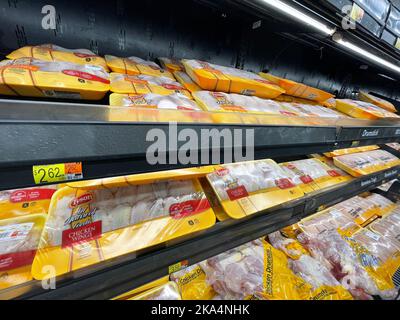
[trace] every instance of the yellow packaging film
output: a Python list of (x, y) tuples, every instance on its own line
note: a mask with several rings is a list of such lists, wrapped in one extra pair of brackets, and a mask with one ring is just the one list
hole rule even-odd
[(234, 68), (221, 66), (197, 60), (182, 60), (187, 73), (203, 90), (227, 92), (228, 93), (237, 93), (245, 95), (252, 95), (269, 99), (274, 98), (286, 92), (281, 87), (266, 80), (256, 74)]
[(185, 69), (183, 65), (179, 59), (162, 57), (159, 57), (158, 59), (162, 68), (169, 71), (169, 72), (173, 73), (177, 71), (184, 71)]
[(173, 74), (180, 84), (185, 88), (192, 93), (197, 91), (201, 91), (202, 89), (190, 78), (188, 74), (182, 71), (175, 71)]
[(373, 203), (375, 206), (379, 208), (379, 210), (378, 215), (381, 217), (386, 215), (392, 212), (397, 206), (395, 203), (381, 195), (376, 193), (372, 193), (372, 194), (366, 197), (365, 199)]
[(142, 182), (133, 176), (128, 176), (121, 182), (121, 178), (100, 180), (96, 187), (91, 183), (73, 184), (74, 187), (67, 186), (57, 191), (53, 196), (46, 224), (37, 254), (32, 266), (32, 273), (35, 279), (41, 279), (49, 277), (42, 269), (46, 266), (53, 266), (55, 275), (59, 275), (112, 258), (129, 253), (210, 227), (215, 224), (215, 216), (205, 196), (197, 179), (178, 180), (174, 179), (166, 180), (161, 173), (159, 177), (150, 182), (146, 179)]
[(190, 99), (192, 98), (190, 92), (185, 89), (181, 84), (167, 77), (162, 76), (158, 77), (141, 74), (142, 75), (128, 75), (116, 73), (111, 73), (110, 78), (110, 90), (113, 92), (123, 94), (134, 94), (138, 95), (152, 93), (162, 95), (169, 95), (174, 93), (178, 93), (183, 95)]
[(348, 154), (363, 152), (375, 150), (379, 149), (379, 146), (375, 145), (370, 145), (372, 146), (365, 146), (352, 148), (340, 149), (325, 153), (323, 154), (326, 156), (331, 158), (337, 156)]
[(52, 195), (56, 190), (58, 186), (47, 186), (43, 187), (39, 187), (1, 191), (0, 192), (0, 220), (33, 214), (47, 214)]
[(307, 159), (290, 162), (282, 163), (280, 165), (281, 167), (287, 174), (296, 185), (300, 186), (305, 193), (312, 192), (338, 184), (348, 180), (346, 177), (341, 175), (340, 172), (332, 168), (315, 158), (310, 158), (312, 159)]
[(139, 294), (149, 290), (153, 288), (158, 287), (165, 284), (169, 282), (169, 276), (166, 276), (161, 278), (145, 284), (132, 290), (127, 292), (112, 299), (113, 300), (128, 300), (128, 299), (138, 295)]
[(153, 288), (149, 290), (139, 294), (131, 298), (127, 299), (128, 300), (182, 300), (179, 290), (177, 286), (174, 282), (170, 281), (169, 282), (161, 286)]
[(360, 91), (358, 97), (361, 100), (365, 102), (371, 103), (390, 112), (395, 113), (397, 112), (397, 110), (393, 104), (383, 99), (379, 98), (364, 91)]
[(357, 177), (390, 168), (396, 166), (400, 164), (400, 159), (388, 152), (383, 150), (374, 150), (365, 152), (350, 154), (339, 156), (333, 158), (335, 165), (342, 169), (353, 176)]
[(369, 226), (368, 227), (374, 232), (384, 237), (384, 238), (389, 237), (393, 239), (400, 239), (400, 211), (398, 206), (397, 208), (390, 213), (385, 216), (381, 219), (375, 221)]
[(264, 78), (271, 82), (276, 84), (281, 87), (286, 91), (286, 94), (292, 96), (320, 102), (323, 102), (334, 97), (334, 95), (319, 89), (308, 86), (304, 84), (300, 83), (287, 79), (278, 77), (271, 74), (267, 73), (260, 72), (259, 75)]
[(367, 119), (394, 118), (399, 118), (399, 116), (395, 114), (377, 106), (371, 103), (360, 101), (345, 99), (336, 99), (336, 106), (335, 108), (339, 111), (344, 113), (354, 118)]
[(42, 214), (33, 214), (8, 219), (0, 220), (0, 290), (32, 280), (31, 265), (35, 255), (46, 219), (46, 215)]
[(232, 218), (239, 219), (244, 217), (267, 209), (304, 196), (304, 192), (297, 186), (293, 182), (283, 170), (280, 166), (270, 159), (216, 166), (214, 172), (206, 176), (215, 192), (226, 214)]
[(26, 46), (18, 49), (7, 55), (7, 59), (14, 60), (24, 58), (31, 58), (44, 61), (55, 62), (67, 62), (75, 64), (85, 65), (86, 64), (99, 66), (103, 68), (107, 71), (108, 69), (105, 59), (102, 57), (98, 56), (93, 52), (89, 50), (85, 49), (66, 49), (62, 47), (50, 44), (42, 44), (44, 45), (30, 46)]
[(204, 271), (199, 264), (188, 267), (175, 273), (171, 274), (170, 279), (175, 282), (178, 286), (183, 300), (212, 300), (216, 295), (216, 293), (211, 285), (206, 281), (206, 275)]
[(168, 71), (163, 69), (158, 65), (154, 62), (144, 60), (135, 56), (124, 58), (107, 55), (105, 57), (108, 67), (114, 72), (123, 74), (134, 75), (143, 74), (153, 76), (160, 76), (167, 77), (173, 80), (175, 80), (174, 76)]
[(43, 97), (55, 98), (97, 100), (102, 99), (109, 90), (109, 75), (102, 67), (91, 65), (82, 65), (65, 62), (50, 62), (26, 58), (14, 60), (5, 60), (0, 63), (0, 94), (16, 96)]

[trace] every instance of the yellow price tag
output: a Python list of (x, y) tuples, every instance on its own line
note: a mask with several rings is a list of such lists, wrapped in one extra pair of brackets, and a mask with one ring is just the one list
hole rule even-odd
[(43, 165), (33, 166), (33, 174), (34, 180), (36, 184), (48, 183), (66, 181), (79, 179), (83, 179), (82, 170), (82, 165), (81, 161), (76, 163), (64, 163), (47, 165)]
[(169, 274), (171, 274), (180, 270), (187, 267), (188, 265), (188, 261), (186, 260), (179, 262), (170, 266), (169, 266), (168, 270)]

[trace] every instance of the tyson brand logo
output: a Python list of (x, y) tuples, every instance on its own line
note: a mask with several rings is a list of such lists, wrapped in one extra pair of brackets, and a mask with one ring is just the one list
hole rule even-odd
[(372, 131), (364, 130), (363, 129), (362, 136), (363, 137), (374, 137), (379, 135), (379, 131), (380, 130), (376, 129)]
[(75, 198), (71, 201), (70, 206), (71, 207), (73, 208), (85, 203), (89, 202), (93, 200), (93, 195), (88, 193), (89, 194), (85, 194), (77, 198)]

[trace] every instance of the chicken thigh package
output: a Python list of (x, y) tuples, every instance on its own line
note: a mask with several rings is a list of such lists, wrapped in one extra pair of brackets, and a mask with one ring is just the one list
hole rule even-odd
[(31, 58), (44, 61), (55, 62), (67, 62), (75, 64), (87, 65), (95, 65), (99, 66), (108, 71), (108, 67), (104, 58), (97, 55), (93, 52), (87, 49), (66, 49), (62, 47), (51, 44), (42, 44), (44, 45), (28, 46), (22, 47), (18, 49), (7, 55), (7, 59), (14, 60), (24, 58)]
[(34, 259), (39, 243), (46, 219), (46, 214), (31, 214), (29, 215), (0, 220), (0, 290), (32, 280), (31, 265)]
[(285, 90), (273, 83), (264, 79), (258, 75), (254, 73), (230, 67), (221, 66), (197, 60), (182, 60), (182, 62), (185, 67), (186, 72), (193, 80), (196, 84), (204, 90), (231, 93), (239, 93), (237, 94), (256, 96), (268, 99), (272, 99), (286, 92)]
[(128, 75), (116, 73), (110, 73), (110, 90), (113, 92), (123, 94), (147, 94), (152, 93), (162, 95), (168, 95), (178, 93), (190, 99), (192, 99), (190, 92), (184, 88), (181, 84), (167, 77), (162, 76), (158, 77), (141, 74), (139, 75)]
[(347, 99), (336, 99), (336, 106), (335, 108), (339, 111), (344, 113), (354, 118), (367, 119), (371, 119), (371, 120), (383, 118), (399, 118), (399, 116), (392, 112), (386, 110), (374, 104), (362, 101), (353, 100)]
[(239, 219), (244, 217), (270, 208), (304, 196), (304, 192), (296, 185), (282, 168), (271, 159), (245, 162), (216, 166), (214, 172), (207, 175), (208, 180), (219, 200), (222, 207), (227, 215), (235, 219)]
[(114, 72), (124, 74), (132, 75), (136, 75), (143, 74), (153, 76), (160, 76), (167, 77), (175, 81), (175, 79), (171, 72), (163, 69), (157, 64), (154, 62), (145, 60), (138, 57), (133, 56), (124, 58), (110, 55), (106, 55), (105, 58), (108, 67)]
[(5, 60), (0, 62), (0, 94), (6, 95), (17, 96), (39, 97), (69, 99), (101, 100), (109, 90), (109, 75), (103, 67), (94, 65), (86, 64), (85, 65), (66, 62), (45, 61), (29, 58), (22, 58), (14, 60)]
[(112, 178), (71, 184), (57, 191), (53, 196), (50, 206), (48, 217), (36, 256), (32, 266), (32, 275), (38, 280), (49, 277), (45, 267), (51, 266), (55, 269), (52, 276), (64, 274), (109, 259), (126, 254), (182, 236), (211, 227), (215, 222), (215, 216), (203, 191), (197, 179), (187, 175), (185, 180), (176, 180), (177, 176), (159, 174), (157, 178), (152, 175), (143, 175)]

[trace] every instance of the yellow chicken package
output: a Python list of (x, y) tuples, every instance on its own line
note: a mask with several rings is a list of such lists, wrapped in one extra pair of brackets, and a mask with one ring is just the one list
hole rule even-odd
[(244, 217), (304, 196), (304, 192), (297, 186), (294, 183), (281, 167), (272, 160), (262, 160), (238, 163), (216, 166), (214, 172), (207, 175), (207, 178), (218, 198), (226, 214), (232, 218), (239, 219)]
[(126, 300), (151, 289), (161, 286), (169, 282), (169, 276), (166, 276), (153, 281), (152, 281), (134, 289), (129, 291), (114, 298), (111, 300)]
[(344, 113), (354, 118), (367, 119), (371, 119), (371, 120), (383, 118), (399, 118), (399, 116), (393, 113), (375, 105), (371, 103), (360, 101), (345, 99), (336, 99), (336, 106), (335, 108), (339, 111)]
[(158, 287), (153, 288), (126, 300), (182, 300), (178, 287), (174, 282), (170, 281), (169, 282), (165, 284)]
[(305, 99), (321, 102), (321, 103), (334, 97), (334, 95), (319, 89), (308, 86), (304, 84), (300, 83), (287, 79), (278, 77), (271, 74), (267, 73), (260, 72), (259, 75), (264, 78), (271, 82), (276, 84), (281, 87), (286, 91), (286, 95), (288, 95)]
[(33, 214), (47, 214), (52, 195), (56, 190), (58, 186), (42, 186), (44, 187), (39, 187), (19, 189), (12, 190), (0, 191), (0, 220)]
[[(215, 216), (203, 191), (198, 180), (187, 175), (185, 180), (179, 180), (179, 175), (174, 178), (168, 173), (164, 176), (161, 172), (156, 179), (153, 175), (148, 176), (138, 175), (84, 182), (71, 184), (57, 191), (53, 196), (50, 206), (48, 217), (36, 256), (32, 266), (32, 273), (35, 279), (40, 279), (63, 274), (113, 258), (211, 227), (215, 222)], [(43, 270), (47, 266), (54, 266), (54, 274), (50, 275)], [(197, 170), (192, 176), (198, 176)]]
[(379, 149), (379, 146), (375, 145), (372, 145), (368, 146), (364, 146), (351, 148), (341, 149), (335, 150), (330, 152), (324, 153), (324, 155), (331, 158), (334, 157), (342, 155), (356, 153), (370, 151)]
[(55, 98), (97, 100), (102, 99), (109, 90), (109, 75), (102, 67), (91, 65), (82, 65), (65, 62), (50, 62), (26, 58), (14, 60), (5, 60), (0, 63), (0, 94), (16, 96), (43, 97)]
[(128, 75), (116, 73), (111, 73), (110, 78), (110, 90), (113, 92), (123, 94), (147, 94), (152, 93), (162, 95), (169, 95), (174, 93), (178, 93), (183, 95), (190, 99), (192, 99), (190, 92), (186, 90), (183, 86), (169, 78), (163, 76), (157, 77), (146, 75)]
[(41, 235), (46, 219), (46, 215), (42, 214), (32, 214), (30, 215), (17, 217), (8, 219), (0, 220), (0, 290), (32, 280), (31, 265), (34, 259)]
[(182, 71), (175, 71), (173, 74), (180, 84), (185, 88), (192, 93), (197, 91), (201, 91), (202, 90), (186, 73)]
[(169, 71), (169, 72), (173, 73), (177, 71), (184, 71), (185, 69), (183, 65), (179, 59), (162, 57), (159, 57), (158, 59), (162, 68)]
[(181, 294), (183, 300), (212, 300), (216, 295), (216, 293), (211, 285), (207, 282), (206, 275), (204, 271), (199, 264), (195, 264), (184, 269), (176, 272), (170, 275), (170, 279), (177, 284)]
[(26, 46), (18, 49), (7, 55), (7, 59), (14, 60), (24, 58), (32, 58), (37, 60), (57, 62), (67, 62), (75, 64), (86, 65), (84, 64), (92, 65), (96, 65), (101, 67), (108, 71), (108, 67), (104, 58), (97, 55), (93, 52), (89, 50), (85, 49), (66, 49), (62, 47), (50, 44), (42, 44), (44, 45), (30, 46)]
[(221, 66), (197, 60), (183, 60), (186, 72), (196, 83), (200, 87), (204, 90), (225, 92), (230, 93), (240, 93), (238, 94), (257, 96), (262, 98), (273, 99), (286, 92), (281, 87), (266, 80), (256, 74), (234, 68)]
[(397, 206), (396, 204), (382, 195), (377, 193), (373, 193), (364, 198), (373, 203), (379, 210), (378, 215), (381, 217), (385, 216), (393, 211)]
[(133, 75), (143, 74), (153, 76), (163, 76), (175, 80), (174, 76), (168, 71), (163, 69), (154, 62), (144, 60), (140, 58), (132, 56), (132, 57), (123, 58), (107, 55), (105, 57), (107, 65), (113, 72), (124, 74)]
[(372, 95), (364, 91), (360, 91), (358, 97), (360, 100), (366, 102), (371, 103), (390, 112), (395, 113), (397, 112), (397, 110), (393, 104), (385, 100)]

